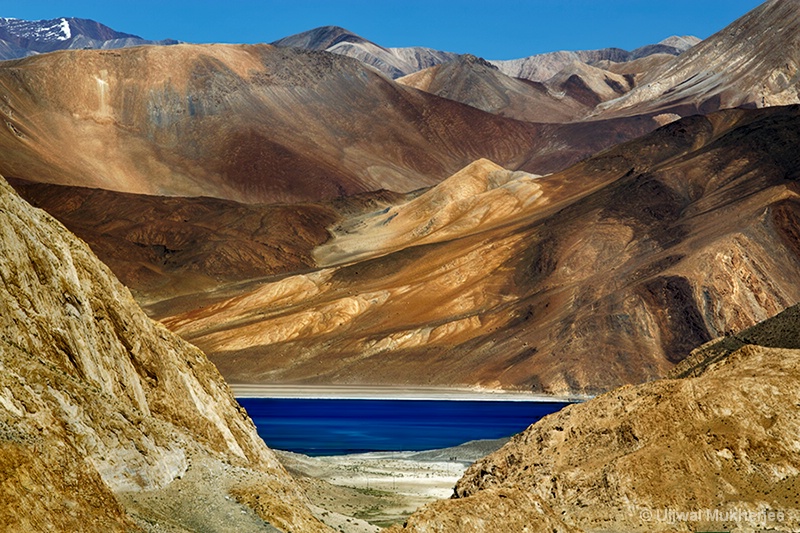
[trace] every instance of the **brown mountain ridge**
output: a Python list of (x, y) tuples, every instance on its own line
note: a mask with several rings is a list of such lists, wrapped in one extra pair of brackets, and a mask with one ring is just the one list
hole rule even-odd
[(0, 108), (6, 127), (0, 129), (1, 173), (26, 180), (153, 195), (214, 197), (249, 203), (314, 201), (381, 189), (405, 192), (434, 184), (477, 158), (486, 157), (513, 168), (526, 164), (540, 172), (549, 172), (611, 145), (651, 130), (656, 124), (648, 119), (625, 119), (579, 126), (530, 124), (487, 114), (474, 108), (398, 85), (357, 61), (333, 54), (267, 46), (178, 45), (167, 47), (142, 47), (112, 51), (78, 50), (48, 54), (0, 64)]
[(662, 376), (694, 346), (727, 332), (745, 328), (799, 300), (796, 232), (798, 155), (795, 150), (800, 109), (791, 107), (756, 111), (734, 110), (684, 119), (555, 174), (543, 177), (510, 172), (488, 162), (477, 162), (417, 198), (342, 222), (332, 230), (335, 237), (314, 251), (320, 270), (242, 289), (236, 297), (165, 319), (166, 324), (203, 348), (231, 380), (249, 382), (403, 383), (517, 388), (554, 393), (595, 392)]

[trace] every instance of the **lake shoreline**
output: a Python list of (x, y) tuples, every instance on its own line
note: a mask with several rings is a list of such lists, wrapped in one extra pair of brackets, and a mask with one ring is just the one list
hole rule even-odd
[(538, 402), (582, 402), (592, 397), (577, 395), (561, 396), (492, 389), (377, 386), (323, 385), (289, 385), (239, 384), (229, 383), (235, 398), (278, 398), (323, 399), (392, 400), (441, 400), (464, 401), (515, 401)]
[(317, 517), (336, 530), (354, 533), (378, 533), (379, 528), (403, 522), (414, 510), (428, 503), (450, 497), (457, 481), (474, 461), (501, 448), (509, 438), (468, 442), (455, 447), (419, 452), (381, 452), (315, 457), (274, 449), (279, 460), (291, 475), (301, 484), (314, 507), (319, 509)]

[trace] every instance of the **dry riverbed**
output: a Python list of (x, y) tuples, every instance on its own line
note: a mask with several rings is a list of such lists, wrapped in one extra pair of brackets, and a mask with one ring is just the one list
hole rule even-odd
[(306, 491), (318, 517), (336, 530), (351, 533), (374, 532), (390, 524), (400, 523), (415, 510), (426, 503), (450, 497), (456, 482), (472, 462), (499, 448), (507, 439), (466, 443), (458, 447), (422, 452), (381, 452), (323, 457), (313, 457), (282, 451), (276, 451), (283, 464)]

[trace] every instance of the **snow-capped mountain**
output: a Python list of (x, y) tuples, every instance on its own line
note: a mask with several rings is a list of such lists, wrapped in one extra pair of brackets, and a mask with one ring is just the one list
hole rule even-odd
[(33, 21), (11, 18), (0, 18), (0, 59), (13, 59), (35, 54), (64, 49), (87, 48), (101, 48), (106, 49), (151, 44), (176, 44), (175, 40), (150, 41), (135, 35), (119, 32), (92, 20), (75, 18), (62, 18)]

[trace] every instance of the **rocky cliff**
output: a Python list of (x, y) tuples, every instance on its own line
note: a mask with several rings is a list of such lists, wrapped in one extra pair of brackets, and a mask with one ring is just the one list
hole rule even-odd
[(134, 510), (129, 503), (139, 495), (166, 494), (181, 479), (197, 479), (193, 485), (184, 485), (184, 495), (169, 495), (171, 508), (176, 509), (193, 494), (213, 486), (219, 498), (235, 496), (244, 502), (260, 500), (256, 512), (278, 528), (313, 531), (321, 528), (304, 506), (304, 497), (257, 434), (252, 423), (233, 398), (222, 377), (201, 352), (146, 317), (127, 291), (89, 249), (54, 219), (20, 199), (4, 180), (0, 180), (0, 435), (2, 470), (0, 520), (8, 531), (82, 530), (120, 531), (161, 521), (191, 531), (180, 510), (160, 517), (153, 504), (138, 503)]
[(739, 347), (720, 348), (719, 343), (700, 349), (682, 371), (692, 370), (691, 377), (668, 379), (616, 390), (582, 404), (572, 406), (546, 418), (512, 439), (503, 449), (473, 464), (456, 486), (453, 500), (438, 502), (415, 513), (400, 531), (455, 531), (516, 530), (524, 524), (546, 525), (548, 531), (800, 531), (800, 465), (797, 436), (800, 429), (800, 355), (796, 307), (742, 334)]

